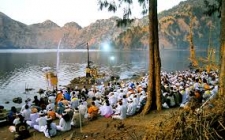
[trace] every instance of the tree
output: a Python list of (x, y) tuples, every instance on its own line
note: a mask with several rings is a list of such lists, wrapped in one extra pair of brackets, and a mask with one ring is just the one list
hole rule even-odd
[[(145, 115), (146, 114), (147, 114), (152, 107), (157, 107), (157, 111), (162, 109), (161, 100), (161, 89), (160, 91), (161, 83), (161, 76), (160, 78), (161, 64), (159, 48), (158, 29), (157, 3), (157, 0), (138, 0), (139, 4), (142, 6), (143, 10), (142, 9), (142, 14), (145, 14), (149, 12), (148, 19), (149, 17), (149, 67), (149, 71), (147, 97), (147, 101), (145, 106), (141, 114)], [(124, 8), (123, 19), (117, 20), (118, 26), (121, 26), (130, 24), (133, 20), (134, 19), (130, 19), (130, 15), (132, 15), (131, 7), (129, 6), (134, 2), (131, 0), (120, 0), (116, 1), (106, 0), (99, 0), (99, 5), (100, 9), (107, 8), (109, 12), (110, 11), (114, 11), (113, 12), (117, 11), (117, 8), (121, 8), (125, 3), (128, 7)]]
[(220, 42), (220, 52), (219, 75), (219, 94), (220, 96), (224, 96), (225, 94), (225, 1), (223, 0), (218, 0), (214, 1), (217, 2), (212, 4), (207, 0), (204, 0), (206, 7), (208, 8), (206, 12), (204, 13), (210, 16), (215, 13), (218, 13), (218, 17), (222, 18), (221, 19), (221, 25)]

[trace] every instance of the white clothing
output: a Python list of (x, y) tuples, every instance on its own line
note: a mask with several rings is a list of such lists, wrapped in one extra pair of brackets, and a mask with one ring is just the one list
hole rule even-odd
[(95, 95), (96, 98), (101, 98), (102, 94), (100, 92), (96, 92)]
[(67, 122), (61, 117), (59, 123), (60, 124), (56, 126), (57, 128), (57, 130), (62, 131), (69, 131), (71, 128), (71, 120)]
[(39, 132), (43, 132), (44, 130), (44, 128), (47, 123), (47, 119), (44, 115), (44, 117), (37, 118), (36, 121), (38, 124), (39, 125), (34, 125), (34, 129), (38, 130)]
[(101, 115), (106, 117), (112, 115), (113, 113), (112, 105), (111, 107), (110, 105), (108, 106), (104, 105), (99, 108), (100, 112)]
[(46, 107), (47, 112), (49, 109), (53, 109), (51, 110), (55, 111), (55, 106), (54, 102), (49, 103)]
[(111, 95), (108, 100), (109, 100), (110, 105), (112, 106), (116, 105), (117, 100), (115, 96), (113, 95)]
[(38, 124), (36, 121), (39, 116), (39, 114), (37, 113), (33, 113), (31, 114), (30, 115), (30, 121), (26, 121), (27, 124), (32, 127), (35, 125), (39, 125)]
[(29, 121), (30, 120), (30, 116), (31, 112), (30, 109), (24, 109), (21, 114), (23, 115), (21, 116), (23, 116), (25, 121)]
[(86, 105), (80, 104), (78, 107), (78, 109), (80, 113), (83, 117), (87, 114), (87, 110), (88, 110)]
[(51, 103), (55, 103), (56, 96), (49, 96), (48, 99)]
[(126, 118), (126, 113), (127, 111), (126, 106), (122, 105), (118, 107), (118, 109), (119, 113), (112, 116), (113, 119), (121, 119), (121, 120)]
[(131, 116), (135, 114), (136, 113), (137, 105), (135, 102), (132, 102), (128, 104), (127, 109), (127, 115)]
[(94, 92), (93, 91), (89, 91), (88, 93), (88, 97), (91, 98), (95, 96)]

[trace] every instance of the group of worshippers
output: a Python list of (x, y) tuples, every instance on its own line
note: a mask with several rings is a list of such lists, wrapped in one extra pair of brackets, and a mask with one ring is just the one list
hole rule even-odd
[(161, 80), (162, 102), (163, 102), (162, 106), (165, 108), (175, 107), (179, 106), (183, 108), (190, 107), (190, 104), (193, 103), (198, 104), (198, 108), (203, 103), (212, 99), (215, 98), (218, 92), (218, 72), (216, 71), (210, 71), (210, 72), (195, 70), (196, 71), (187, 70), (185, 71), (167, 72), (162, 72), (161, 75)]
[[(79, 88), (77, 86), (73, 89), (67, 88), (62, 89), (56, 92), (52, 92), (46, 93), (44, 99), (39, 100), (37, 96), (35, 96), (33, 101), (27, 99), (18, 114), (13, 106), (9, 114), (9, 119), (14, 126), (9, 127), (9, 130), (14, 133), (16, 124), (24, 122), (30, 127), (40, 132), (43, 132), (46, 137), (50, 138), (56, 135), (58, 131), (67, 131), (71, 130), (72, 126), (79, 127), (83, 124), (84, 119), (90, 120), (94, 120), (101, 116), (107, 118), (120, 119), (122, 120), (130, 116), (133, 116), (141, 111), (146, 103), (147, 99), (148, 75), (144, 75), (139, 82), (129, 81), (111, 81), (107, 84), (102, 83), (92, 85), (90, 89), (87, 89), (86, 86)], [(165, 72), (161, 72), (161, 79), (162, 107), (167, 108), (179, 106), (182, 107), (188, 106), (188, 103), (193, 99), (200, 103), (215, 97), (218, 92), (218, 71), (213, 71), (209, 72), (203, 71), (197, 71), (185, 70), (187, 71)], [(59, 117), (59, 123), (57, 124), (53, 122)]]

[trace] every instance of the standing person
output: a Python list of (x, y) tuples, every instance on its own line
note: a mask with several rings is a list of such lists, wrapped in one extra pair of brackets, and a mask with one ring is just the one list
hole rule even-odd
[(57, 130), (62, 131), (69, 131), (71, 128), (71, 119), (69, 115), (65, 112), (64, 113), (63, 111), (62, 116), (58, 117), (60, 118), (59, 125), (55, 126), (57, 127)]
[(50, 138), (56, 135), (57, 133), (57, 128), (55, 123), (53, 123), (53, 119), (51, 117), (47, 118), (47, 123), (44, 128), (44, 132), (43, 130), (45, 137)]
[(91, 70), (89, 66), (88, 65), (86, 68), (86, 78), (92, 77), (91, 76), (90, 72)]
[(15, 106), (12, 106), (10, 111), (8, 115), (8, 121), (11, 123), (9, 124), (13, 124), (13, 122), (16, 117), (17, 109), (16, 110)]

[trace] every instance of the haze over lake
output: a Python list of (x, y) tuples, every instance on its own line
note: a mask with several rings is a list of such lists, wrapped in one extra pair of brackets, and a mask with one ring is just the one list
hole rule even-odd
[[(39, 95), (35, 92), (37, 92), (39, 88), (46, 89), (47, 85), (42, 68), (48, 66), (56, 69), (56, 64), (57, 50), (0, 50), (0, 104), (5, 106), (8, 110), (12, 105), (19, 106), (23, 104), (14, 104), (11, 100), (15, 97), (21, 97), (24, 99), (27, 97), (33, 98), (34, 95)], [(148, 51), (100, 51), (90, 50), (90, 61), (99, 66), (100, 71), (108, 73), (114, 73), (120, 75), (120, 79), (126, 79), (132, 77), (133, 74), (138, 74), (146, 72), (148, 68)], [(60, 50), (60, 56), (59, 71), (58, 75), (59, 81), (58, 85), (68, 85), (73, 78), (85, 75), (85, 68), (87, 64), (87, 50)], [(173, 50), (161, 50), (162, 71), (166, 71), (183, 70), (188, 69), (189, 61), (189, 50), (185, 51)], [(34, 90), (24, 95), (25, 90), (25, 86), (29, 88), (34, 88)], [(206, 52), (197, 52), (197, 55), (206, 56)], [(10, 102), (9, 104), (5, 104), (6, 100)]]

